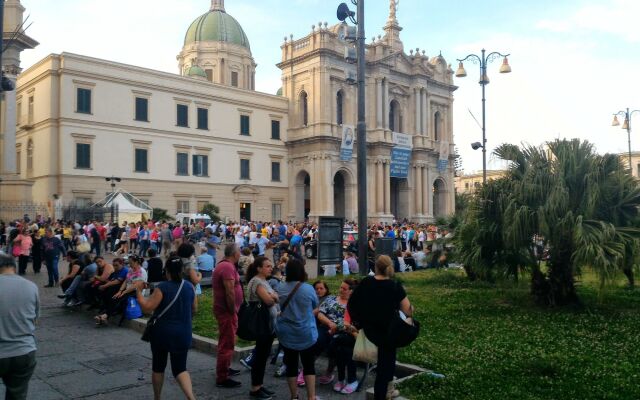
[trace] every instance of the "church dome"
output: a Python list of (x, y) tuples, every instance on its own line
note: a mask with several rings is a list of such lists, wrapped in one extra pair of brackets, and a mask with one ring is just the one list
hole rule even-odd
[(190, 77), (194, 77), (194, 78), (198, 77), (207, 79), (207, 76), (205, 71), (200, 67), (196, 65), (193, 65), (186, 70), (185, 75)]
[(226, 42), (250, 49), (249, 41), (244, 31), (239, 23), (233, 17), (226, 13), (223, 1), (217, 1), (213, 0), (211, 10), (195, 19), (191, 24), (186, 33), (184, 43), (185, 46), (192, 43), (205, 41)]

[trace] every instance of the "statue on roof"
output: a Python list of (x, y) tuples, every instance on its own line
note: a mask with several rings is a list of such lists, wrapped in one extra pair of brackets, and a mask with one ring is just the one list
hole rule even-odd
[(400, 0), (390, 0), (390, 11), (389, 20), (392, 21), (396, 21), (396, 18), (397, 8)]

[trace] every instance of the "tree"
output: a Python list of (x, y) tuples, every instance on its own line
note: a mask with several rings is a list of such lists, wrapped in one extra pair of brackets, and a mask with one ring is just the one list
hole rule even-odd
[(166, 209), (158, 208), (153, 208), (153, 217), (155, 221), (169, 220), (174, 219), (168, 215)]
[(200, 213), (209, 215), (212, 221), (220, 221), (220, 217), (219, 214), (220, 210), (219, 207), (211, 203), (206, 203), (202, 208), (202, 210), (200, 210)]
[[(611, 154), (597, 155), (589, 142), (574, 139), (549, 142), (547, 148), (528, 146), (522, 148), (508, 144), (501, 145), (495, 151), (496, 156), (511, 163), (506, 177), (485, 185), (476, 196), (459, 234), (461, 258), (470, 263), (474, 270), (496, 273), (514, 273), (520, 267), (530, 268), (532, 277), (531, 290), (539, 304), (552, 305), (579, 304), (574, 277), (583, 268), (593, 268), (600, 278), (602, 285), (622, 269), (632, 285), (633, 273), (631, 268), (637, 257), (636, 250), (640, 234), (638, 223), (638, 208), (640, 204), (640, 189), (616, 156)], [(532, 252), (534, 235), (541, 236), (550, 250), (546, 271), (536, 263)]]

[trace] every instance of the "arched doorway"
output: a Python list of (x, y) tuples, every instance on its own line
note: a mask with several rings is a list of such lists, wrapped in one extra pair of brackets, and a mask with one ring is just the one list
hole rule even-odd
[(435, 218), (446, 216), (447, 212), (446, 207), (446, 186), (444, 181), (439, 178), (434, 181), (433, 188), (433, 213)]
[(297, 174), (295, 183), (296, 199), (296, 221), (302, 221), (307, 219), (310, 212), (310, 176), (308, 172), (303, 170)]
[(408, 183), (406, 178), (396, 178), (392, 177), (390, 180), (390, 213), (399, 221), (409, 217), (409, 195), (408, 197), (409, 192)]
[(340, 171), (335, 174), (333, 183), (334, 203), (334, 216), (344, 218), (346, 215), (346, 189), (344, 173)]

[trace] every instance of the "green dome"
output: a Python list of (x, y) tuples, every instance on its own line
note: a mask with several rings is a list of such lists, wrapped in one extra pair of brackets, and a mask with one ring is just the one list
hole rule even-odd
[(196, 65), (189, 67), (186, 72), (186, 75), (192, 77), (202, 77), (206, 79), (207, 79), (207, 76), (205, 71), (200, 67)]
[(282, 96), (283, 94), (283, 88), (281, 87), (277, 90), (276, 95), (278, 96)]
[(225, 42), (241, 46), (251, 50), (248, 39), (240, 24), (231, 16), (224, 11), (225, 10), (212, 10), (200, 16), (192, 22), (185, 36), (184, 45), (196, 42), (203, 41), (212, 41)]

